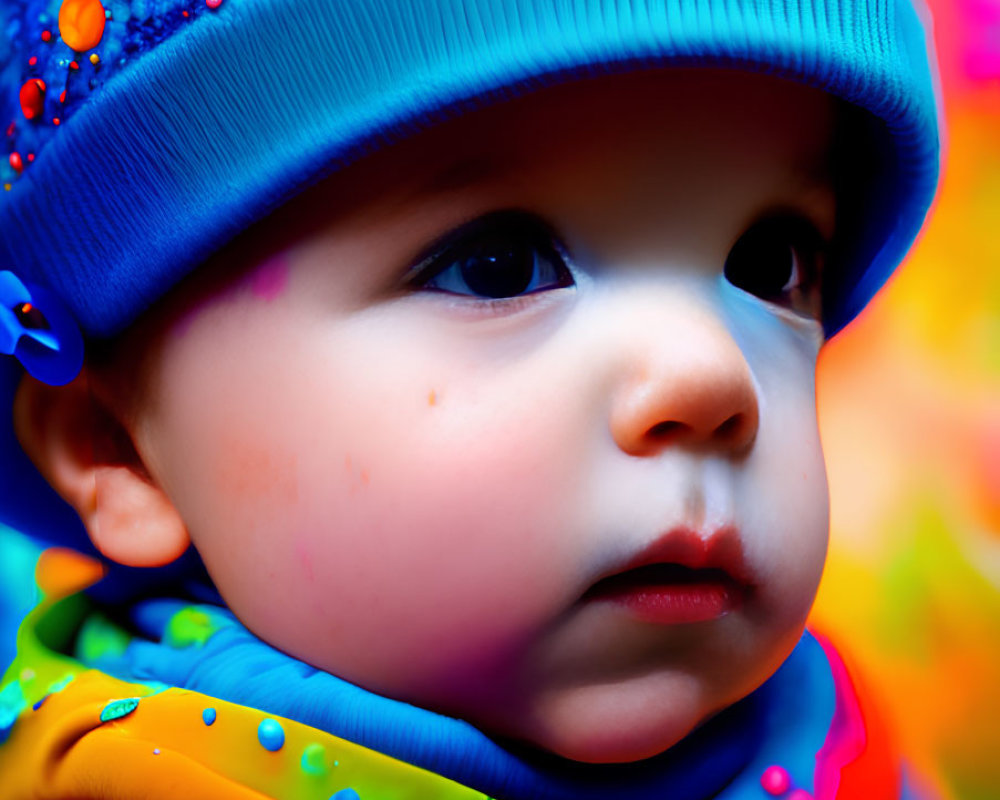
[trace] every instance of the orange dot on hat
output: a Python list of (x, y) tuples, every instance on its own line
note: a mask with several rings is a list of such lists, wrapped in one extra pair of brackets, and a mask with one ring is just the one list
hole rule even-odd
[(19, 100), (24, 117), (29, 120), (33, 120), (41, 115), (44, 107), (45, 87), (45, 83), (40, 79), (35, 78), (27, 81), (22, 85), (19, 94)]
[(106, 20), (105, 11), (100, 0), (63, 0), (59, 11), (58, 20), (59, 28), (62, 39), (69, 47), (78, 52), (92, 49), (100, 42), (103, 35)]

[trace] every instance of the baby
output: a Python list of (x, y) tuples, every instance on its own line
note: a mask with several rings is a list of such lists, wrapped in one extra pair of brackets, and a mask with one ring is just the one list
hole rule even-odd
[[(60, 637), (72, 680), (41, 688), (24, 658), (8, 672), (9, 738), (0, 753), (0, 797), (177, 797), (181, 789), (214, 797), (602, 797), (900, 797), (911, 791), (831, 644), (802, 633), (824, 567), (829, 501), (815, 413), (814, 368), (821, 345), (856, 314), (906, 252), (929, 204), (937, 168), (933, 100), (922, 32), (907, 4), (656, 3), (607, 5), (446, 3), (374, 9), (236, 1), (161, 9), (167, 41), (136, 48), (58, 131), (51, 126), (0, 209), (10, 348), (27, 370), (13, 398), (13, 428), (21, 448), (109, 562), (145, 570), (198, 556), (217, 594), (215, 607), (135, 597), (100, 611), (121, 646), (88, 648), (96, 612), (79, 612)], [(108, 149), (111, 188), (76, 220), (42, 181), (88, 136), (108, 135), (117, 114), (133, 115), (139, 153)], [(346, 50), (321, 55), (345, 75), (333, 89), (305, 72), (292, 80), (342, 104), (339, 122), (326, 113), (292, 117), (287, 134), (262, 125), (276, 106), (305, 100), (270, 56), (301, 31), (338, 40)], [(43, 740), (73, 692), (95, 708), (75, 749), (113, 729), (116, 738), (57, 770)], [(216, 732), (235, 753), (242, 740), (224, 721), (248, 718), (256, 747), (288, 763), (235, 769), (205, 755)], [(178, 741), (135, 727), (167, 701), (203, 714)], [(257, 95), (239, 100), (215, 70), (239, 47), (262, 74)], [(420, 44), (432, 67), (404, 83), (396, 47), (444, 19)], [(464, 48), (477, 80), (497, 84), (461, 104), (455, 55)], [(183, 125), (195, 126), (219, 168), (214, 176), (174, 138)], [(35, 226), (86, 225), (91, 233), (74, 248), (70, 233), (42, 248)], [(563, 53), (559, 71), (525, 55), (515, 70), (510, 42)], [(392, 756), (390, 783), (374, 784), (362, 749)], [(88, 194), (88, 156), (70, 169), (62, 193)], [(127, 219), (132, 243), (92, 242)], [(149, 113), (129, 108), (141, 79), (149, 81)], [(84, 368), (73, 361), (74, 324), (87, 336)], [(344, 60), (360, 38), (370, 47), (367, 66)], [(870, 61), (834, 46), (863, 41), (875, 48)], [(214, 40), (220, 63), (188, 74)], [(146, 748), (126, 767), (123, 732)], [(218, 129), (245, 149), (231, 152), (204, 131)], [(392, 117), (403, 94), (421, 116)], [(66, 543), (68, 534), (34, 530), (41, 539)], [(315, 150), (287, 160), (300, 138)], [(104, 16), (109, 41), (119, 12)], [(82, 20), (95, 3), (74, 3)]]

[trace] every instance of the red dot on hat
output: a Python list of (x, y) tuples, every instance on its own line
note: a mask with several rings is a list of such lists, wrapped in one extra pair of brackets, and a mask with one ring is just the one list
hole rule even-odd
[(52, 37), (50, 30), (43, 30), (41, 34), (41, 38), (43, 42), (50, 42)]
[(22, 159), (19, 153), (15, 151), (10, 154), (9, 159), (10, 166), (15, 172), (20, 173), (23, 169), (23, 164)]
[(60, 125), (61, 120), (57, 117), (56, 117), (52, 119), (53, 123), (53, 124), (57, 126)]
[(30, 79), (23, 84), (19, 93), (19, 99), (22, 111), (25, 118), (31, 120), (41, 116), (44, 106), (45, 83), (39, 79)]
[(35, 66), (37, 63), (37, 57), (33, 56), (31, 57), (30, 57), (28, 62), (29, 66)]
[(72, 70), (77, 70), (80, 68), (76, 60), (70, 62), (69, 67)]
[(218, 8), (221, 4), (222, 0), (206, 0), (206, 4), (208, 8), (213, 9)]
[(27, 155), (27, 159), (29, 163), (34, 161), (35, 157), (35, 154), (29, 152)]
[(64, 90), (60, 93), (59, 100), (60, 103), (64, 103), (65, 101), (66, 94), (66, 90)]

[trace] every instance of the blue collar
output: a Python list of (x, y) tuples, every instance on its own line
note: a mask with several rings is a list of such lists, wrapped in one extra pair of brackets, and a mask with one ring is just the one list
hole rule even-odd
[(376, 694), (285, 655), (255, 637), (227, 610), (213, 606), (197, 606), (210, 614), (215, 631), (202, 645), (181, 647), (170, 636), (170, 620), (188, 604), (175, 600), (147, 600), (133, 607), (133, 621), (148, 638), (135, 637), (122, 655), (105, 654), (88, 665), (127, 680), (153, 681), (198, 692), (298, 721), (434, 772), (501, 800), (607, 800), (612, 797), (633, 800), (698, 800), (711, 797), (720, 800), (760, 800), (760, 777), (767, 767), (777, 763), (789, 772), (793, 785), (812, 791), (816, 752), (823, 746), (834, 712), (835, 694), (829, 664), (820, 644), (807, 632), (776, 674), (747, 698), (722, 712), (665, 753), (636, 763), (601, 765), (579, 763), (490, 736), (471, 724)]

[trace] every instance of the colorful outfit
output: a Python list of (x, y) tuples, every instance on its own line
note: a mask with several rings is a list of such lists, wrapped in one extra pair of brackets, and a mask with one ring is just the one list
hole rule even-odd
[(36, 798), (277, 798), (281, 800), (407, 798), (530, 800), (606, 800), (612, 798), (755, 800), (778, 796), (795, 800), (916, 800), (871, 702), (827, 639), (806, 633), (787, 662), (756, 692), (718, 715), (665, 754), (646, 761), (620, 765), (583, 765), (492, 739), (469, 724), (373, 694), (280, 653), (252, 635), (225, 608), (170, 599), (149, 599), (131, 606), (124, 626), (110, 620), (76, 585), (99, 574), (73, 556), (49, 550), (38, 563), (39, 582), (47, 591), (20, 628), (18, 657), (7, 672), (0, 693), (0, 771), (5, 800)]

